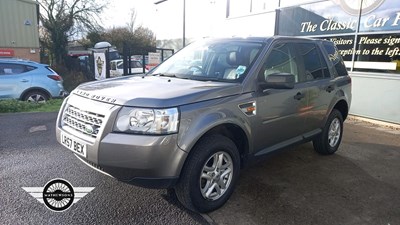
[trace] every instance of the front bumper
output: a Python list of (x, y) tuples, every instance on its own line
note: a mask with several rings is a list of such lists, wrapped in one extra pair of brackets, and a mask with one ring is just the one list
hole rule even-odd
[[(171, 187), (175, 184), (179, 177), (180, 171), (186, 158), (187, 153), (177, 147), (175, 135), (165, 136), (146, 136), (110, 133), (100, 142), (98, 150), (98, 163), (90, 161), (86, 158), (76, 155), (80, 159), (86, 164), (94, 169), (113, 177), (121, 181), (139, 186), (150, 188), (166, 188)], [(88, 145), (87, 151), (97, 151)]]
[[(101, 130), (96, 138), (88, 138), (81, 134), (73, 130), (61, 126), (61, 121), (66, 103), (61, 108), (57, 122), (56, 133), (57, 140), (61, 143), (61, 132), (73, 137), (81, 143), (86, 144), (86, 157), (76, 155), (85, 163), (95, 169), (113, 177), (121, 181), (144, 187), (153, 188), (166, 188), (171, 187), (175, 184), (179, 177), (181, 169), (188, 154), (177, 146), (177, 134), (169, 135), (137, 135), (112, 132), (112, 124), (119, 109), (119, 106), (110, 106), (109, 104), (92, 101), (84, 98), (79, 98), (79, 107), (83, 107), (94, 108), (93, 104), (100, 105), (107, 105), (109, 112), (105, 114), (104, 120), (106, 124), (102, 125)], [(76, 105), (78, 104), (76, 100), (77, 96), (71, 95), (67, 101), (72, 102)]]

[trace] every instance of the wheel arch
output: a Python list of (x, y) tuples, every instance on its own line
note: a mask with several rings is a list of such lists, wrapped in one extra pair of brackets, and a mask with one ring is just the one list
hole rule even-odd
[[(236, 124), (232, 123), (222, 123), (210, 128), (205, 132), (200, 135), (199, 136), (196, 141), (191, 147), (190, 150), (194, 148), (202, 139), (212, 135), (222, 135), (230, 139), (236, 146), (239, 152), (240, 157), (241, 161), (241, 168), (247, 161), (250, 147), (249, 144), (249, 138), (247, 134), (244, 130), (243, 128)], [(189, 156), (191, 153), (191, 151), (189, 151)]]
[(205, 133), (203, 136), (204, 137), (208, 135), (219, 134), (224, 136), (228, 138), (234, 142), (236, 146), (239, 151), (239, 153), (241, 160), (241, 165), (242, 165), (247, 161), (247, 157), (249, 153), (249, 140), (246, 134), (242, 128), (234, 124), (230, 123), (225, 123), (214, 127)]
[(20, 96), (20, 100), (24, 100), (25, 96), (29, 93), (34, 91), (38, 91), (43, 93), (46, 94), (47, 97), (49, 98), (53, 97), (52, 96), (46, 89), (38, 87), (33, 87), (26, 89)]
[(348, 116), (349, 108), (348, 104), (347, 103), (344, 99), (342, 99), (338, 101), (334, 106), (332, 110), (335, 109), (336, 109), (342, 114), (343, 120), (343, 121), (346, 120), (347, 116)]

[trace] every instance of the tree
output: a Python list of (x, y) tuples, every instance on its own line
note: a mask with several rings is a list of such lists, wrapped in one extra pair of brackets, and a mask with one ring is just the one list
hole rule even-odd
[(130, 31), (131, 27), (125, 26), (127, 27), (115, 27), (107, 30), (103, 32), (101, 31), (93, 31), (88, 33), (85, 39), (82, 40), (81, 43), (88, 48), (92, 47), (98, 42), (102, 41), (106, 41), (110, 43), (118, 49), (118, 51), (122, 53), (124, 44), (125, 43), (131, 46), (134, 46), (139, 48), (156, 47), (156, 38), (154, 32), (147, 28), (141, 26), (137, 28), (132, 32)]
[(131, 33), (127, 27), (116, 27), (118, 28), (113, 28), (108, 30), (102, 34), (103, 40), (104, 41), (106, 41), (110, 43), (114, 46), (116, 46), (119, 52), (122, 52), (124, 42), (129, 42), (133, 40), (134, 38), (133, 33)]
[(156, 37), (153, 31), (148, 28), (140, 26), (136, 29), (135, 30), (133, 34), (133, 43), (135, 46), (142, 47), (156, 47)]
[(105, 4), (101, 4), (99, 0), (37, 0), (41, 7), (40, 21), (48, 36), (48, 45), (52, 60), (57, 64), (64, 64), (65, 58), (67, 54), (66, 48), (70, 37), (80, 32), (87, 30), (97, 30), (100, 26), (98, 22), (100, 20), (99, 15), (105, 7)]
[[(177, 51), (181, 49), (182, 49), (182, 39), (178, 39), (180, 38), (176, 39), (171, 39), (161, 40), (157, 40), (157, 47), (171, 49), (175, 49), (173, 50)], [(195, 40), (186, 38), (186, 43), (190, 43)]]
[(136, 21), (137, 14), (135, 8), (131, 8), (130, 15), (130, 19), (126, 24), (126, 25), (128, 29), (131, 33), (134, 33), (135, 29)]
[(97, 43), (103, 41), (103, 31), (93, 30), (87, 33), (86, 37), (78, 41), (85, 49), (92, 48)]

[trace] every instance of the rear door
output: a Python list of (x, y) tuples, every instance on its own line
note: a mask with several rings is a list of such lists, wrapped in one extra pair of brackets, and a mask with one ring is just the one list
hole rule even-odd
[(271, 74), (276, 73), (289, 73), (294, 75), (296, 82), (293, 89), (275, 89), (259, 90), (257, 100), (257, 113), (256, 115), (258, 122), (256, 126), (257, 130), (254, 132), (255, 142), (256, 155), (264, 154), (286, 145), (302, 140), (301, 134), (305, 132), (304, 128), (305, 122), (305, 114), (303, 113), (307, 108), (307, 87), (300, 81), (304, 80), (299, 72), (298, 59), (295, 43), (291, 42), (280, 41), (273, 44), (272, 50), (267, 54), (257, 78), (261, 81)]
[(308, 109), (305, 111), (306, 115), (306, 125), (305, 129), (308, 134), (305, 135), (306, 137), (315, 134), (321, 130), (325, 116), (328, 112), (329, 106), (335, 94), (336, 87), (331, 75), (326, 59), (323, 56), (318, 44), (314, 42), (305, 42), (301, 43), (297, 43), (297, 49), (299, 54), (299, 58), (301, 62), (299, 65), (299, 72), (305, 79), (304, 81), (307, 87), (308, 103)]
[(27, 72), (33, 69), (21, 64), (7, 63), (0, 63), (0, 99), (9, 98), (19, 98), (23, 91), (31, 87), (31, 75)]

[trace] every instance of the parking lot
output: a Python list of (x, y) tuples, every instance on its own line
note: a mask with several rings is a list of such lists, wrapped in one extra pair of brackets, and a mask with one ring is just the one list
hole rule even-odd
[[(88, 168), (78, 160), (67, 150), (56, 142), (54, 132), (56, 113), (0, 114), (0, 126), (2, 130), (0, 137), (0, 224), (229, 224), (378, 224), (387, 225), (400, 224), (400, 131), (374, 126), (363, 122), (349, 121), (345, 122), (344, 138), (337, 154), (330, 156), (320, 156), (313, 151), (311, 142), (292, 148), (269, 157), (263, 161), (242, 171), (238, 185), (233, 195), (224, 207), (206, 215), (201, 215), (185, 210), (167, 190), (144, 189), (122, 183)], [(64, 178), (77, 187), (92, 187), (96, 188), (65, 212), (52, 212), (21, 188), (24, 187), (42, 187), (50, 180), (56, 178)]]

